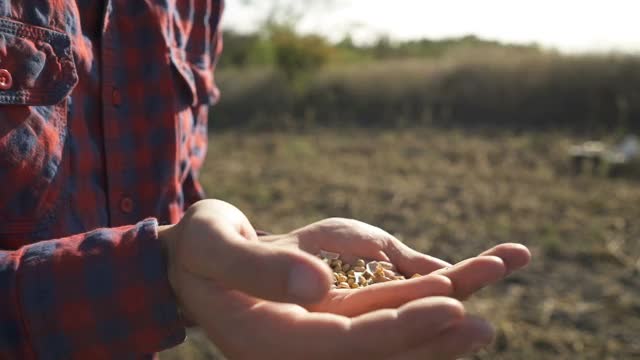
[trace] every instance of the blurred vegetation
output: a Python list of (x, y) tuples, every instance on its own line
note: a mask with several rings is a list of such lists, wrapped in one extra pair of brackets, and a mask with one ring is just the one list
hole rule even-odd
[[(259, 33), (244, 34), (232, 31), (224, 32), (224, 55), (221, 60), (222, 67), (273, 66), (285, 72), (294, 70), (309, 71), (317, 70), (328, 63), (339, 64), (357, 63), (367, 61), (412, 58), (441, 58), (460, 49), (504, 49), (521, 54), (540, 54), (546, 52), (536, 44), (524, 45), (507, 44), (479, 38), (473, 35), (456, 38), (448, 38), (437, 40), (425, 39), (394, 42), (387, 36), (382, 36), (372, 43), (357, 45), (349, 34), (336, 44), (330, 43), (326, 38), (316, 34), (302, 34), (295, 32), (295, 22), (288, 23), (267, 18)], [(298, 63), (305, 66), (297, 67)], [(309, 62), (312, 58), (317, 61)]]
[(317, 126), (415, 127), (424, 125), (504, 128), (512, 130), (535, 130), (560, 129), (591, 134), (640, 130), (640, 58), (632, 55), (612, 54), (567, 56), (533, 45), (513, 45), (484, 40), (473, 36), (451, 39), (396, 42), (384, 37), (369, 45), (357, 45), (348, 37), (334, 45), (319, 35), (297, 34), (292, 25), (271, 22), (258, 34), (241, 34), (230, 32), (225, 33), (225, 51), (216, 77), (224, 98), (212, 113), (211, 126), (215, 128), (296, 129)]
[(329, 62), (334, 53), (335, 48), (323, 37), (316, 35), (299, 35), (294, 31), (292, 26), (270, 22), (265, 25), (264, 35), (250, 34), (238, 34), (231, 32), (225, 34), (224, 45), (224, 55), (221, 60), (222, 68), (232, 67), (239, 68), (245, 68), (251, 66), (268, 66), (278, 69), (288, 80), (292, 80), (318, 69)]

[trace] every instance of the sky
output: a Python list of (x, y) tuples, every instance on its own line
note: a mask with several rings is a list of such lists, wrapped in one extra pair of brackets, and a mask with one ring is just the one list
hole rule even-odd
[[(299, 27), (300, 31), (321, 33), (333, 40), (339, 40), (350, 32), (356, 41), (367, 42), (385, 33), (396, 40), (453, 37), (472, 34), (488, 39), (514, 43), (537, 43), (545, 47), (567, 52), (605, 52), (614, 51), (640, 53), (640, 0), (438, 0), (332, 0), (328, 6), (312, 6), (310, 0), (291, 0), (305, 8)], [(268, 14), (272, 1), (258, 0), (252, 5), (245, 5), (239, 0), (226, 0), (226, 11), (223, 21), (223, 27), (244, 31), (254, 30), (259, 22)]]

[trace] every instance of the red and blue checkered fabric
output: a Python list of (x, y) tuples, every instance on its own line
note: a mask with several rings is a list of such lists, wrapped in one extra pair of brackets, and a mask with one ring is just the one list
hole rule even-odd
[(188, 205), (204, 197), (197, 178), (206, 150), (207, 110), (218, 98), (212, 72), (221, 47), (219, 28), (222, 0), (0, 0), (0, 359), (61, 359), (146, 358), (155, 352), (180, 343), (185, 334), (166, 275), (166, 266), (157, 236), (157, 225), (177, 222)]

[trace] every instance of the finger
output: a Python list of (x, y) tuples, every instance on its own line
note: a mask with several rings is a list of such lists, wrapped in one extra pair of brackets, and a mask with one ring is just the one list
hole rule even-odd
[(320, 311), (349, 316), (354, 316), (380, 309), (389, 308), (396, 308), (416, 299), (433, 296), (449, 296), (453, 290), (452, 282), (449, 278), (439, 275), (430, 275), (404, 281), (394, 281), (377, 284), (356, 290), (341, 290), (339, 289), (331, 291), (334, 295), (327, 298), (321, 303), (306, 307), (311, 311)]
[(490, 324), (481, 319), (468, 317), (457, 324), (423, 345), (413, 349), (393, 358), (395, 360), (432, 359), (456, 359), (462, 356), (476, 352), (490, 344), (494, 336), (494, 331)]
[(451, 264), (442, 260), (419, 252), (406, 245), (394, 237), (390, 235), (386, 241), (384, 251), (389, 257), (392, 263), (394, 263), (399, 271), (407, 276), (410, 276), (417, 273), (420, 274), (427, 274), (439, 269), (450, 266)]
[(213, 249), (206, 254), (210, 257), (207, 262), (209, 276), (227, 288), (239, 290), (260, 298), (277, 301), (299, 303), (308, 303), (317, 302), (324, 298), (329, 290), (332, 275), (330, 269), (318, 259), (302, 251), (273, 246), (257, 242), (248, 241), (236, 232), (230, 231), (219, 238), (224, 240), (208, 242), (213, 244)]
[(452, 296), (458, 299), (466, 299), (475, 292), (487, 285), (495, 282), (503, 278), (506, 272), (506, 267), (501, 258), (493, 256), (482, 256), (471, 258), (461, 262), (449, 268), (441, 269), (432, 273), (448, 277), (452, 281), (453, 289)]
[(531, 260), (531, 254), (528, 248), (521, 244), (507, 243), (498, 245), (480, 254), (480, 256), (496, 256), (502, 259), (506, 266), (506, 274), (510, 274), (514, 271), (527, 266)]
[[(334, 323), (328, 322), (327, 314), (310, 313), (299, 317), (290, 334), (286, 334), (290, 344), (307, 344), (297, 350), (305, 353), (322, 354), (321, 358), (350, 358), (363, 356), (378, 358), (385, 358), (391, 355), (425, 343), (447, 328), (464, 318), (464, 309), (461, 303), (454, 299), (443, 297), (433, 297), (426, 299), (422, 299), (411, 302), (397, 309), (386, 309), (370, 312), (351, 319), (346, 324), (341, 322), (344, 317), (333, 315)], [(316, 339), (320, 342), (309, 347), (308, 339)], [(277, 342), (277, 337), (272, 340)]]
[(352, 320), (348, 340), (351, 348), (362, 355), (373, 356), (377, 358), (386, 358), (410, 348), (419, 347), (435, 337), (441, 332), (464, 319), (464, 308), (462, 304), (454, 299), (442, 297), (432, 297), (424, 299), (416, 300), (405, 305), (396, 310), (392, 309), (380, 310), (364, 314)]
[[(338, 315), (322, 313), (309, 313), (296, 305), (270, 302), (258, 303), (245, 310), (234, 310), (234, 295), (222, 293), (212, 298), (213, 309), (204, 313), (210, 326), (205, 325), (208, 335), (212, 337), (225, 353), (232, 358), (250, 358), (249, 353), (261, 352), (261, 358), (349, 359), (360, 356), (366, 356), (376, 358), (385, 358), (410, 348), (414, 348), (425, 344), (446, 329), (461, 321), (464, 317), (464, 306), (455, 299), (440, 297), (416, 300), (397, 309), (388, 309), (367, 313), (352, 319)], [(246, 347), (246, 339), (251, 339), (251, 346)], [(224, 304), (230, 304), (232, 311), (227, 310)], [(220, 311), (217, 315), (213, 314), (218, 306)], [(235, 330), (229, 333), (230, 326)]]

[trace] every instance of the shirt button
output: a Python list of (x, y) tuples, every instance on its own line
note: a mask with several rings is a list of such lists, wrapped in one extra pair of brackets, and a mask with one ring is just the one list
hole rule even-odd
[(133, 211), (134, 203), (132, 199), (128, 197), (123, 197), (120, 202), (120, 210), (124, 213), (130, 213)]
[(0, 69), (0, 90), (6, 90), (11, 88), (13, 82), (11, 73), (8, 70), (4, 69)]
[(115, 88), (113, 88), (112, 93), (112, 102), (113, 106), (118, 107), (121, 103), (121, 94), (119, 90)]

